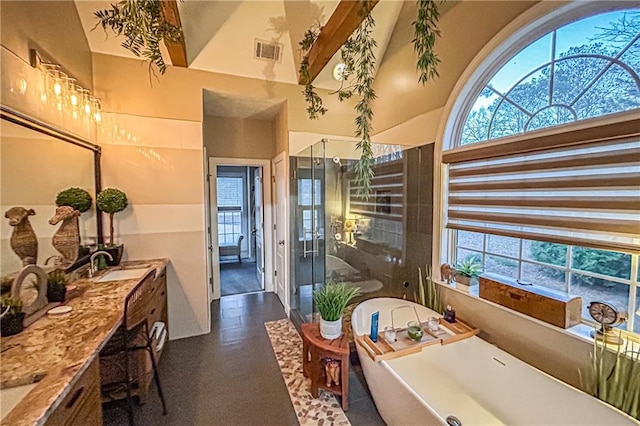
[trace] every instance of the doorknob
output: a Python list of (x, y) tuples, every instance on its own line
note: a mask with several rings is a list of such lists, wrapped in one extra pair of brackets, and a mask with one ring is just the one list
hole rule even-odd
[(285, 243), (285, 241), (283, 240), (281, 240), (277, 243), (280, 245), (284, 245)]

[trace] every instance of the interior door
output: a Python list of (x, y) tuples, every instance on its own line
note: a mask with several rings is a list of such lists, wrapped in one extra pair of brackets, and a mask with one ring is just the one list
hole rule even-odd
[(275, 284), (276, 292), (282, 303), (285, 308), (288, 306), (287, 300), (286, 287), (287, 283), (286, 256), (287, 245), (286, 238), (286, 208), (287, 204), (286, 181), (286, 171), (285, 158), (275, 160), (274, 164), (275, 174), (275, 217), (274, 223), (276, 240), (275, 245), (276, 249), (275, 264)]
[(263, 202), (262, 193), (262, 168), (256, 168), (254, 171), (253, 181), (254, 191), (254, 229), (253, 229), (255, 241), (256, 276), (263, 289), (264, 287), (264, 267), (263, 244), (263, 211), (262, 206)]

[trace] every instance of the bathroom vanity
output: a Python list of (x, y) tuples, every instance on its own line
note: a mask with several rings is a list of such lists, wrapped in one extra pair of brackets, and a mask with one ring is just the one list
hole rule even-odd
[[(100, 282), (101, 277), (120, 269), (155, 270), (154, 296), (148, 310), (150, 322), (160, 321), (167, 324), (166, 258), (145, 261), (128, 262), (121, 266), (108, 269), (93, 278), (81, 278), (71, 284), (78, 286), (78, 296), (67, 300), (66, 305), (72, 308), (71, 312), (58, 316), (46, 315), (15, 336), (3, 337), (0, 341), (3, 350), (0, 371), (1, 395), (3, 410), (0, 424), (16, 426), (25, 425), (58, 425), (69, 424), (98, 425), (102, 423), (101, 400), (101, 377), (105, 381), (105, 362), (98, 357), (100, 352), (119, 329), (122, 322), (125, 298), (143, 277)], [(140, 382), (140, 397), (144, 399), (150, 378), (144, 375), (145, 369), (142, 362), (138, 371)], [(11, 392), (18, 402), (7, 410), (5, 392)]]

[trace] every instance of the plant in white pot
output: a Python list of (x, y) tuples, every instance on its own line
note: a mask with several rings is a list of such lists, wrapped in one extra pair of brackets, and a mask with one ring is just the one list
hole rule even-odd
[(456, 282), (456, 287), (458, 287), (458, 284), (467, 288), (471, 285), (471, 280), (478, 277), (482, 271), (482, 265), (478, 262), (477, 258), (472, 256), (455, 265), (454, 270), (454, 278)]
[(360, 294), (360, 287), (348, 286), (346, 284), (329, 281), (321, 289), (313, 291), (313, 300), (321, 316), (320, 327), (321, 336), (326, 339), (334, 339), (339, 338), (342, 333), (342, 314), (349, 301)]

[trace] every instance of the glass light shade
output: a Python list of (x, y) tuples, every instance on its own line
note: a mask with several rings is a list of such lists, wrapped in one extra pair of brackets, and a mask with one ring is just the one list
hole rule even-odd
[(81, 95), (80, 97), (81, 103), (81, 108), (83, 112), (87, 115), (90, 115), (92, 111), (91, 100), (91, 95), (90, 97), (89, 92), (87, 89), (83, 89), (80, 91)]
[(90, 99), (91, 103), (91, 107), (93, 112), (93, 117), (96, 123), (100, 123), (101, 121), (100, 101), (99, 99), (95, 97), (91, 97)]
[(74, 107), (78, 106), (79, 100), (79, 96), (78, 92), (79, 86), (76, 84), (75, 79), (69, 78), (67, 81), (67, 94), (69, 101), (69, 103)]

